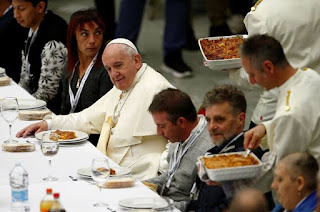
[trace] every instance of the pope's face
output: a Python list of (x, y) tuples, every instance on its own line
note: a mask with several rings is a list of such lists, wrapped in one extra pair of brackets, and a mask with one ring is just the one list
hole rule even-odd
[(271, 85), (270, 80), (270, 79), (266, 73), (258, 70), (251, 65), (249, 59), (245, 57), (242, 57), (241, 59), (243, 67), (249, 76), (249, 82), (252, 84), (257, 84), (263, 87), (267, 90), (273, 89), (274, 85)]
[[(242, 131), (244, 121), (240, 114), (235, 116), (232, 112), (232, 108), (229, 102), (225, 102), (223, 103), (214, 104), (206, 108), (206, 112), (205, 116), (207, 121), (207, 128), (210, 134), (210, 136), (212, 140), (215, 145), (219, 146), (221, 145), (235, 136)], [(245, 117), (244, 112), (243, 115)]]
[(31, 2), (27, 2), (24, 0), (12, 0), (12, 5), (14, 9), (14, 17), (20, 25), (26, 28), (32, 28), (38, 25), (38, 24), (42, 21), (38, 19), (42, 17), (39, 15), (43, 12), (43, 8), (39, 5), (41, 4), (39, 3), (34, 7)]
[(94, 22), (90, 22), (92, 23), (85, 23), (81, 28), (80, 26), (76, 29), (75, 33), (76, 41), (77, 39), (78, 53), (79, 57), (86, 57), (93, 58), (97, 53), (99, 51), (102, 44), (103, 38), (103, 34), (102, 29)]
[(293, 210), (299, 202), (300, 200), (298, 194), (298, 184), (297, 180), (293, 180), (290, 178), (290, 174), (288, 169), (286, 165), (282, 162), (280, 161), (277, 166), (274, 173), (274, 179), (272, 184), (272, 188), (276, 193), (279, 201), (283, 207), (287, 210)]
[(124, 51), (121, 46), (122, 44), (112, 44), (107, 46), (103, 53), (102, 60), (105, 67), (109, 75), (111, 80), (116, 87), (121, 90), (127, 90), (131, 86), (133, 82), (137, 72), (141, 66), (141, 57), (137, 54), (133, 56), (130, 56), (126, 53)]
[(154, 121), (157, 126), (157, 134), (168, 140), (172, 143), (176, 142), (180, 142), (182, 141), (181, 134), (181, 129), (178, 123), (175, 124), (168, 120), (168, 114), (165, 112), (155, 112), (157, 113), (153, 113), (152, 116)]

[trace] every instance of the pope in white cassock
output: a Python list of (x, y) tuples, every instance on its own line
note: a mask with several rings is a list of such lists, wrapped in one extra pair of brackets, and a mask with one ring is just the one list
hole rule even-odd
[(105, 49), (102, 58), (103, 63), (114, 85), (111, 90), (90, 107), (80, 112), (67, 115), (52, 116), (44, 121), (29, 126), (17, 133), (17, 137), (26, 136), (31, 133), (36, 133), (50, 129), (68, 129), (79, 130), (91, 134), (100, 134), (97, 148), (121, 166), (130, 168), (134, 177), (138, 179), (147, 179), (156, 176), (158, 169), (164, 169), (160, 165), (160, 158), (167, 144), (166, 140), (157, 135), (157, 131), (151, 115), (147, 110), (155, 94), (168, 87), (173, 87), (164, 77), (149, 66), (141, 61), (141, 57), (133, 43), (126, 39), (119, 38), (110, 42)]

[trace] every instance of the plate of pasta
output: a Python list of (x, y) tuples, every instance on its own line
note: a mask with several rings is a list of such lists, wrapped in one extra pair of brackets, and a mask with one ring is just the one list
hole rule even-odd
[(35, 133), (35, 137), (39, 140), (43, 139), (42, 138), (43, 133), (51, 132), (55, 132), (58, 135), (59, 141), (61, 144), (65, 144), (78, 143), (88, 139), (89, 137), (87, 133), (81, 131), (71, 130), (50, 130), (48, 131), (43, 131), (36, 134)]

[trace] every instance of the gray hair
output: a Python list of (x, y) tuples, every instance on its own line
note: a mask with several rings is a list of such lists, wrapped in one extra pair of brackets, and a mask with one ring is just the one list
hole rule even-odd
[(129, 55), (128, 56), (133, 58), (137, 53), (138, 55), (138, 52), (137, 52), (132, 48), (129, 46), (125, 44), (121, 44), (121, 48), (125, 54)]
[(235, 115), (242, 112), (246, 113), (246, 109), (247, 105), (245, 97), (243, 92), (239, 90), (234, 86), (230, 85), (220, 85), (216, 86), (211, 90), (207, 92), (204, 98), (203, 105), (204, 108), (207, 108), (214, 104), (218, 104), (222, 103), (227, 102), (231, 105), (233, 114)]
[(306, 188), (310, 191), (314, 191), (317, 187), (317, 175), (319, 170), (319, 166), (317, 161), (310, 153), (306, 152), (296, 152), (298, 153), (293, 153), (288, 155), (281, 160), (280, 162), (284, 163), (288, 168), (289, 173), (291, 180), (295, 180), (300, 176), (304, 177), (306, 184)]
[(260, 71), (261, 72), (263, 72), (263, 66), (264, 62), (268, 60), (272, 62), (275, 66), (282, 68), (288, 65), (289, 65), (281, 45), (276, 39), (267, 35), (253, 35), (244, 41), (240, 47), (240, 53), (241, 57), (246, 57), (249, 61), (251, 66)]

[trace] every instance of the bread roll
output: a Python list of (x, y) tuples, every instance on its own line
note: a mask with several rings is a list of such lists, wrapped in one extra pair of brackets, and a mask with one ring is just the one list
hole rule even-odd
[(43, 120), (43, 118), (47, 115), (51, 113), (51, 111), (49, 110), (23, 110), (19, 111), (19, 119), (22, 120), (28, 121), (35, 120)]
[(34, 144), (30, 143), (7, 143), (9, 144), (4, 143), (3, 145), (2, 143), (2, 149), (3, 151), (12, 152), (31, 152), (35, 150), (35, 148)]
[(130, 187), (134, 186), (134, 180), (132, 178), (128, 177), (123, 177), (125, 178), (109, 178), (109, 180), (102, 186), (105, 188), (123, 188)]
[(4, 77), (0, 77), (0, 86), (5, 86), (10, 84), (11, 80), (12, 79), (7, 76), (2, 76)]

